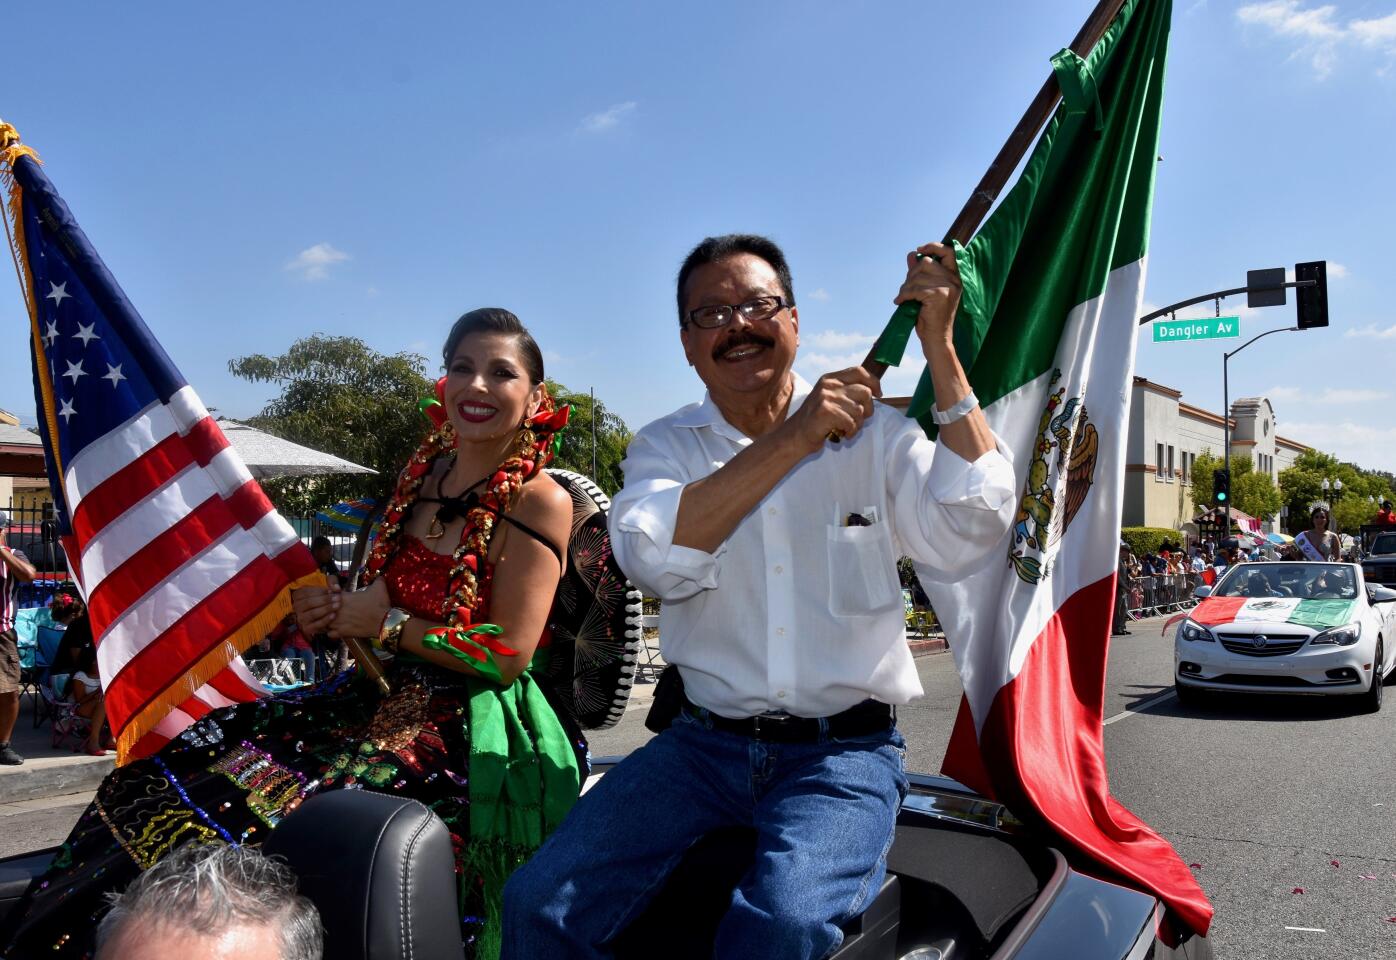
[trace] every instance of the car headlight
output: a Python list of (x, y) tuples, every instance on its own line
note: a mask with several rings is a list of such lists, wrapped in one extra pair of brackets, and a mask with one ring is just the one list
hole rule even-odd
[(1216, 642), (1210, 630), (1188, 619), (1183, 621), (1179, 628), (1179, 636), (1185, 641), (1197, 641)]
[(1360, 639), (1362, 626), (1358, 623), (1352, 623), (1347, 625), (1330, 629), (1322, 632), (1317, 635), (1310, 641), (1311, 645), (1328, 644), (1344, 646), (1352, 645)]

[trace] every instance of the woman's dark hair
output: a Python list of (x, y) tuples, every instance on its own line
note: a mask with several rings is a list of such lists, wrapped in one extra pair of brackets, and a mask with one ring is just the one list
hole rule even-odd
[(784, 255), (778, 245), (768, 238), (750, 234), (730, 234), (721, 236), (704, 238), (686, 257), (680, 269), (677, 279), (677, 306), (681, 325), (686, 321), (686, 286), (692, 272), (700, 266), (717, 262), (732, 256), (744, 253), (756, 256), (766, 261), (776, 274), (789, 306), (795, 306), (791, 273)]
[(531, 382), (535, 386), (544, 381), (544, 366), (542, 354), (535, 340), (516, 315), (506, 309), (495, 307), (487, 307), (470, 311), (460, 317), (451, 328), (443, 347), (443, 362), (448, 366), (461, 340), (469, 335), (485, 332), (513, 336), (516, 340)]

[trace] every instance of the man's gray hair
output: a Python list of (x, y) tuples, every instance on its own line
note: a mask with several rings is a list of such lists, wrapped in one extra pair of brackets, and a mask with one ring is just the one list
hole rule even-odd
[(268, 926), (279, 935), (281, 960), (322, 960), (323, 936), (318, 911), (310, 901), (297, 893), (296, 876), (286, 864), (266, 857), (254, 848), (213, 844), (187, 843), (145, 871), (119, 895), (110, 894), (111, 908), (98, 927), (99, 952), (127, 922), (140, 919), (155, 925), (216, 934), (237, 923)]

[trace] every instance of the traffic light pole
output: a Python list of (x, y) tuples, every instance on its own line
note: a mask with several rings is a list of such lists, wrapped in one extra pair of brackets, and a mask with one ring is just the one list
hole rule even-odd
[(1228, 495), (1224, 504), (1224, 540), (1230, 538), (1231, 518), (1230, 472), (1231, 460), (1231, 443), (1230, 428), (1231, 422), (1229, 400), (1229, 373), (1228, 366), (1230, 358), (1258, 340), (1275, 333), (1297, 331), (1299, 326), (1273, 329), (1259, 334), (1232, 351), (1223, 353), (1223, 388), (1224, 392), (1223, 415), (1224, 437), (1224, 467), (1228, 481)]

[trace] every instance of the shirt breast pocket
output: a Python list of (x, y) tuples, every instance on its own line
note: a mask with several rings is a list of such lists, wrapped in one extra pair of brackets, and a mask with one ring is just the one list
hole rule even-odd
[(830, 609), (834, 615), (847, 617), (870, 616), (883, 613), (901, 604), (899, 584), (896, 575), (893, 549), (886, 524), (880, 522), (864, 526), (844, 526), (828, 525), (827, 530), (827, 557)]

